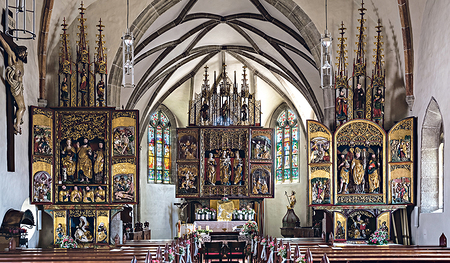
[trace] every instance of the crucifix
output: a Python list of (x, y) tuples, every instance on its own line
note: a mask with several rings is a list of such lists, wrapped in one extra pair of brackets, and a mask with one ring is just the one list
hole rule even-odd
[(7, 37), (4, 33), (0, 32), (0, 42), (5, 52), (4, 56), (5, 60), (5, 65), (7, 65), (5, 72), (7, 101), (7, 155), (8, 159), (7, 161), (8, 171), (15, 171), (14, 162), (14, 134), (22, 134), (21, 125), (23, 122), (23, 116), (26, 109), (24, 100), (23, 89), (23, 85), (24, 65), (27, 61), (27, 48), (24, 46), (19, 46), (14, 43), (11, 38)]

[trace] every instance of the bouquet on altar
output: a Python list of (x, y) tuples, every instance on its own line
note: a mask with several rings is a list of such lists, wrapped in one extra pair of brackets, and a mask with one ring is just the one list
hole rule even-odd
[(375, 245), (384, 245), (388, 244), (388, 234), (386, 231), (379, 229), (378, 229), (369, 237), (368, 244)]
[(258, 227), (256, 222), (252, 221), (249, 221), (245, 223), (241, 231), (246, 235), (251, 235), (256, 232), (258, 231)]
[(78, 246), (77, 242), (70, 236), (65, 235), (60, 238), (57, 239), (55, 243), (55, 245), (57, 245), (61, 248), (77, 248)]

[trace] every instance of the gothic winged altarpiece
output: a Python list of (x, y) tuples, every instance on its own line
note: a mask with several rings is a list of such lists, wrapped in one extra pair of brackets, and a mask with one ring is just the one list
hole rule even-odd
[(307, 121), (308, 141), (309, 202), (313, 209), (327, 211), (333, 216), (334, 236), (336, 240), (349, 241), (367, 240), (375, 230), (380, 229), (392, 234), (395, 227), (393, 212), (400, 209), (406, 211), (407, 207), (415, 203), (415, 169), (416, 117), (410, 117), (398, 122), (388, 131), (384, 130), (385, 77), (382, 58), (382, 27), (379, 20), (376, 27), (374, 65), (371, 78), (366, 73), (364, 20), (365, 8), (361, 5), (358, 32), (358, 38), (352, 76), (347, 75), (345, 26), (341, 23), (338, 47), (338, 61), (335, 76), (335, 131), (316, 121)]
[(98, 245), (108, 245), (117, 233), (111, 233), (110, 221), (113, 216), (122, 209), (123, 204), (138, 204), (138, 173), (139, 161), (137, 148), (138, 136), (138, 110), (116, 110), (106, 106), (106, 56), (102, 32), (104, 27), (100, 22), (97, 26), (99, 32), (94, 63), (90, 63), (89, 50), (86, 44), (84, 9), (82, 4), (80, 8), (80, 22), (76, 52), (76, 61), (72, 62), (66, 26), (63, 22), (63, 34), (61, 34), (61, 48), (59, 70), (60, 79), (59, 86), (59, 107), (51, 108), (30, 107), (31, 122), (31, 186), (30, 193), (33, 204), (44, 205), (44, 210), (54, 217), (54, 241), (66, 235), (72, 236), (78, 243), (80, 247), (92, 247)]
[(224, 196), (235, 199), (248, 198), (260, 198), (273, 197), (274, 193), (273, 158), (273, 129), (269, 129), (260, 127), (261, 117), (261, 102), (255, 99), (255, 94), (250, 93), (246, 77), (245, 66), (243, 72), (243, 83), (239, 92), (235, 74), (234, 86), (228, 79), (225, 64), (217, 81), (214, 75), (214, 83), (211, 88), (208, 82), (207, 66), (205, 68), (205, 77), (200, 94), (196, 94), (195, 99), (190, 102), (189, 117), (189, 127), (177, 129), (177, 145), (178, 149), (177, 164), (177, 197), (192, 198), (220, 198)]

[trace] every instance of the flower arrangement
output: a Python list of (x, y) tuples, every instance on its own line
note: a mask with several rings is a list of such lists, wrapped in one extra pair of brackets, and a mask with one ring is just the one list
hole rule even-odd
[(369, 243), (367, 244), (378, 245), (384, 245), (388, 244), (388, 234), (386, 231), (378, 229), (372, 234), (367, 242)]
[(258, 227), (256, 222), (252, 221), (249, 221), (245, 223), (242, 229), (242, 232), (246, 235), (250, 235), (258, 231)]
[(275, 244), (272, 240), (271, 242), (267, 242), (269, 243), (267, 244), (269, 249), (271, 250), (269, 251), (273, 251), (275, 247)]
[(284, 259), (288, 258), (287, 257), (287, 249), (285, 245), (281, 245), (283, 246), (280, 246), (277, 252), (277, 254), (283, 258)]
[(228, 202), (229, 201), (228, 197), (224, 196), (225, 197), (222, 197), (221, 201), (224, 202)]
[(168, 258), (169, 262), (173, 262), (175, 258), (175, 254), (173, 250), (170, 248), (168, 254)]
[(294, 263), (306, 263), (306, 260), (304, 255), (301, 255), (301, 256), (295, 259)]
[(78, 246), (77, 242), (70, 236), (65, 235), (65, 236), (62, 237), (57, 239), (55, 243), (55, 245), (57, 245), (61, 248), (77, 248)]
[(267, 239), (266, 238), (262, 238), (260, 242), (261, 245), (266, 246), (267, 244)]
[(178, 255), (183, 256), (185, 253), (185, 247), (183, 246), (179, 246), (178, 253)]

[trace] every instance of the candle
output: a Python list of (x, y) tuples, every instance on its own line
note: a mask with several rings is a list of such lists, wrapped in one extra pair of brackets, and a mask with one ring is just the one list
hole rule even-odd
[(209, 230), (209, 225), (207, 225), (206, 228), (206, 230)]

